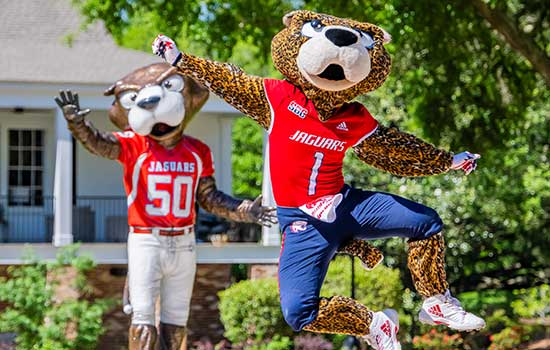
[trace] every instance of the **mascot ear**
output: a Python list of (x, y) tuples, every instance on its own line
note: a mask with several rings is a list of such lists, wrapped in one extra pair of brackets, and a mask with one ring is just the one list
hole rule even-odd
[(187, 85), (189, 89), (190, 107), (190, 113), (194, 114), (199, 111), (206, 102), (209, 96), (209, 90), (198, 83), (192, 78), (188, 78)]
[(386, 44), (391, 42), (392, 38), (391, 34), (390, 34), (385, 30), (381, 28), (380, 29), (382, 30), (383, 34), (383, 44)]
[(297, 10), (293, 11), (292, 11), (284, 15), (282, 20), (284, 25), (287, 27), (291, 26), (290, 25), (291, 20), (294, 15), (299, 11)]
[(186, 127), (193, 118), (198, 111), (200, 110), (207, 100), (209, 96), (209, 90), (204, 87), (198, 83), (193, 79), (187, 76), (183, 76), (185, 83), (185, 87), (182, 93), (184, 98), (185, 110), (185, 116), (182, 127), (184, 131)]
[(114, 84), (109, 87), (109, 88), (104, 91), (104, 96), (109, 96), (113, 95), (116, 87), (116, 84)]

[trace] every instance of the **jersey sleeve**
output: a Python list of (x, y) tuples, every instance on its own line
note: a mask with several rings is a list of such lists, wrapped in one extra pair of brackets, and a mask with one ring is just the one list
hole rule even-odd
[(197, 155), (200, 159), (201, 164), (200, 167), (201, 172), (198, 177), (206, 177), (214, 175), (215, 170), (212, 152), (206, 144), (199, 140), (194, 138), (188, 137), (189, 140), (192, 146), (197, 153)]
[(118, 159), (119, 162), (124, 163), (128, 162), (138, 157), (139, 153), (143, 152), (142, 151), (143, 145), (143, 137), (140, 136), (131, 131), (126, 131), (122, 132), (113, 132), (114, 136), (119, 140), (121, 146), (121, 150)]
[(360, 122), (361, 124), (359, 128), (357, 128), (358, 132), (353, 136), (356, 136), (356, 140), (354, 140), (353, 146), (357, 146), (359, 144), (374, 133), (378, 127), (378, 122), (362, 104), (358, 103), (354, 103), (356, 109), (355, 113), (360, 116)]
[(293, 85), (286, 80), (270, 79), (264, 79), (264, 89), (266, 94), (270, 109), (271, 115), (271, 120), (270, 125), (267, 131), (270, 134), (272, 129), (275, 121), (275, 112), (286, 107), (282, 106), (282, 105), (289, 95), (292, 89), (298, 89)]

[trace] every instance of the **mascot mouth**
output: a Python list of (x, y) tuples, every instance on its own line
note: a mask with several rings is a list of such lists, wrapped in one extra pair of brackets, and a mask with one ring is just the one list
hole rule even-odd
[(343, 69), (340, 65), (334, 64), (330, 64), (330, 65), (326, 67), (324, 71), (322, 73), (317, 76), (328, 80), (337, 81), (344, 80), (346, 79), (345, 74)]
[(163, 136), (171, 132), (177, 128), (177, 126), (169, 126), (168, 124), (162, 123), (156, 123), (153, 127), (151, 133), (152, 136), (159, 137)]

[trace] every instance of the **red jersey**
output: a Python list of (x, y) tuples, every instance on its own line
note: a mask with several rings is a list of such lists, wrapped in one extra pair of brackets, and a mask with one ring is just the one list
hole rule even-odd
[(268, 131), (269, 139), (270, 172), (275, 200), (278, 206), (298, 207), (326, 195), (334, 195), (343, 187), (344, 181), (342, 170), (344, 156), (347, 149), (360, 143), (375, 131), (378, 124), (365, 107), (358, 103), (345, 103), (326, 123), (320, 120), (313, 104), (296, 86), (284, 80), (264, 79), (264, 87), (271, 109), (271, 124)]
[(121, 150), (118, 160), (122, 163), (124, 170), (124, 184), (127, 195), (128, 213), (128, 222), (129, 226), (148, 227), (159, 227), (168, 228), (183, 227), (195, 224), (195, 196), (199, 178), (213, 175), (214, 169), (211, 152), (208, 146), (195, 138), (185, 135), (175, 148), (169, 150), (160, 145), (149, 137), (139, 135), (131, 131), (114, 133), (121, 145)]

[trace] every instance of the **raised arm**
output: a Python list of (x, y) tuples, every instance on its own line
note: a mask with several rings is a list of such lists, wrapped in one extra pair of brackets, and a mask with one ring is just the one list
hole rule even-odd
[(211, 91), (222, 98), (228, 103), (254, 120), (262, 127), (267, 130), (269, 128), (271, 116), (269, 104), (264, 89), (263, 78), (246, 74), (238, 67), (232, 64), (217, 62), (183, 53), (178, 50), (175, 43), (169, 38), (160, 34), (153, 44), (153, 52), (162, 57), (168, 62), (175, 66), (184, 74), (191, 76), (208, 88)]
[(116, 137), (110, 133), (103, 133), (96, 129), (91, 122), (84, 118), (91, 111), (88, 109), (80, 110), (78, 94), (74, 94), (69, 89), (65, 92), (60, 90), (60, 96), (55, 98), (56, 102), (62, 110), (65, 118), (67, 121), (69, 129), (74, 137), (89, 151), (93, 154), (106, 158), (114, 160), (118, 159), (121, 148), (120, 144)]
[(444, 150), (439, 149), (428, 143), (408, 133), (401, 132), (395, 128), (389, 128), (379, 125), (377, 130), (370, 136), (358, 145), (354, 147), (354, 151), (357, 156), (366, 163), (380, 169), (399, 176), (424, 176), (444, 173), (450, 170), (453, 163), (453, 154)]
[(270, 226), (276, 222), (275, 208), (261, 206), (261, 196), (257, 197), (255, 201), (237, 199), (228, 195), (223, 192), (218, 190), (216, 185), (215, 180), (211, 175), (200, 179), (197, 192), (197, 200), (200, 206), (209, 212), (227, 219), (240, 222), (248, 222), (257, 223), (266, 226)]

